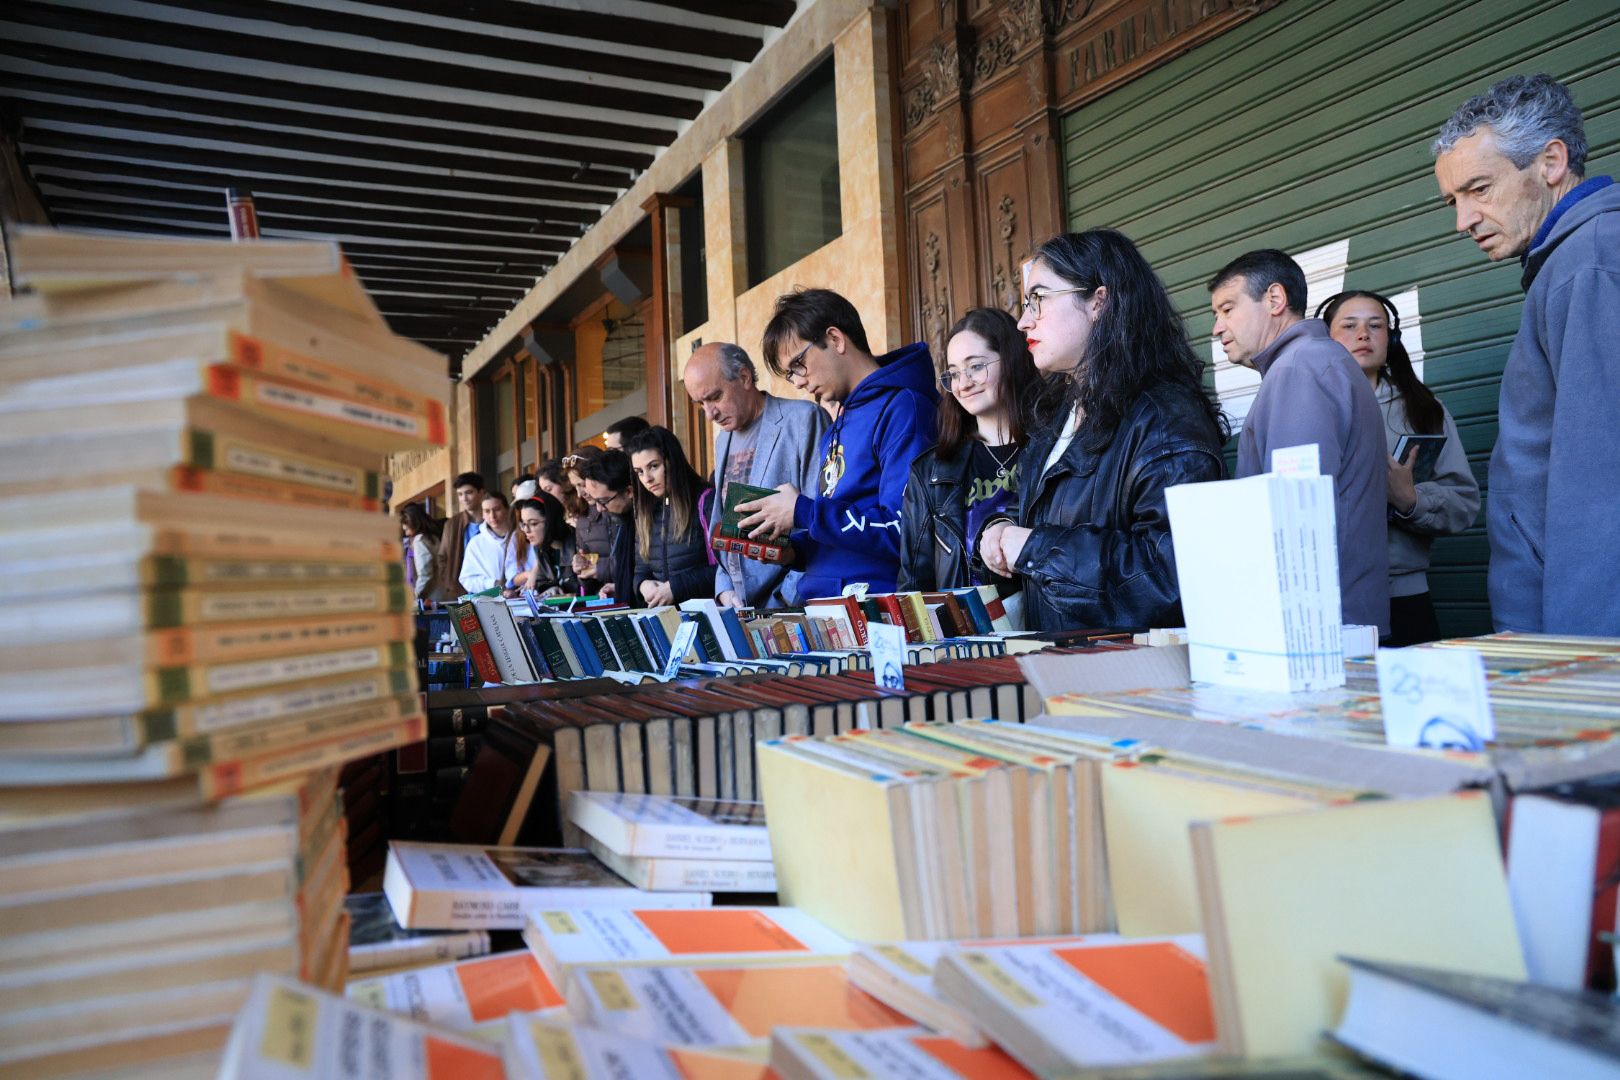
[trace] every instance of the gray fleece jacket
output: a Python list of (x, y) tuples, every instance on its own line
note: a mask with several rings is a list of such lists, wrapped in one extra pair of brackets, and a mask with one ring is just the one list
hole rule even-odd
[(1382, 637), (1390, 632), (1387, 525), (1387, 460), (1382, 417), (1370, 383), (1345, 348), (1331, 338), (1323, 321), (1311, 318), (1292, 325), (1253, 359), (1263, 382), (1244, 423), (1238, 449), (1237, 474), (1240, 478), (1268, 472), (1273, 449), (1316, 443), (1321, 473), (1334, 476), (1336, 525), (1343, 622), (1377, 626)]
[[(1459, 534), (1474, 523), (1481, 505), (1480, 491), (1452, 416), (1442, 405), (1444, 442), (1431, 479), (1416, 484), (1417, 503), (1407, 515), (1389, 508), (1389, 554), (1390, 596), (1397, 597), (1418, 595), (1428, 591), (1427, 572), (1433, 538)], [(1403, 402), (1393, 385), (1386, 380), (1378, 388), (1377, 397), (1384, 419), (1386, 446), (1391, 457), (1402, 435), (1413, 433)]]
[(1527, 291), (1519, 329), (1505, 365), (1500, 396), (1500, 427), (1488, 474), (1487, 529), (1490, 544), (1489, 595), (1497, 629), (1565, 634), (1620, 635), (1620, 184), (1598, 187), (1604, 178), (1592, 178), (1561, 201), (1531, 244), (1521, 282)]

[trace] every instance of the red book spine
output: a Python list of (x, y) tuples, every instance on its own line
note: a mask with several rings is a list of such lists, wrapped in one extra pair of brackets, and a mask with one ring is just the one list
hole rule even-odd
[(1616, 929), (1617, 902), (1620, 898), (1620, 809), (1607, 809), (1602, 812), (1599, 826), (1594, 887), (1594, 899), (1586, 978), (1587, 988), (1607, 993), (1616, 989), (1616, 973), (1612, 946), (1600, 938), (1601, 933), (1612, 933)]
[(475, 609), (469, 604), (458, 608), (455, 613), (459, 631), (470, 660), (482, 681), (499, 684), (502, 680), (492, 652), (482, 632)]

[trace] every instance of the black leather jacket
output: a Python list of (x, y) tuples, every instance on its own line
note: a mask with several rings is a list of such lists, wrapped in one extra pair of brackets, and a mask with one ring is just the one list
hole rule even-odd
[(934, 591), (971, 585), (971, 565), (964, 536), (967, 516), (966, 498), (971, 460), (970, 448), (964, 444), (954, 458), (941, 460), (936, 448), (923, 453), (913, 464), (905, 491), (901, 517), (901, 550), (897, 591)]
[(1036, 433), (1024, 450), (1018, 522), (1033, 530), (1015, 565), (1025, 579), (1025, 625), (1034, 630), (1173, 627), (1183, 625), (1165, 495), (1166, 487), (1225, 478), (1220, 437), (1197, 400), (1185, 391), (1162, 388), (1145, 393), (1123, 420), (1109, 445), (1099, 453), (1086, 452), (1077, 438), (1044, 476), (1040, 473), (1064, 425), (1056, 420)]

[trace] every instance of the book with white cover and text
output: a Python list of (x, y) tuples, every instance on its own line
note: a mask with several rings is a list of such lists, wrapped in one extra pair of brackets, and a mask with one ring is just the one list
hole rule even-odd
[(686, 908), (707, 907), (713, 899), (708, 893), (648, 893), (637, 890), (597, 862), (588, 852), (576, 849), (514, 848), (391, 841), (382, 885), (401, 927), (416, 929), (523, 929), (527, 911), (579, 907), (653, 907)]
[(366, 1006), (410, 1017), (414, 1020), (460, 1030), (488, 1030), (514, 1012), (533, 1013), (562, 1012), (564, 997), (527, 950), (473, 958), (452, 963), (350, 980), (346, 988), (346, 997)]
[(636, 857), (770, 861), (771, 856), (762, 803), (608, 792), (574, 792), (571, 797), (568, 815), (576, 826), (618, 854)]

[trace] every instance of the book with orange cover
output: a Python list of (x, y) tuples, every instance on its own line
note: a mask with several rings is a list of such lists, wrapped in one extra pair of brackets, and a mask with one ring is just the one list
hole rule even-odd
[(1061, 944), (1040, 948), (1024, 946), (969, 947), (947, 951), (934, 970), (935, 985), (947, 999), (971, 1015), (990, 1038), (1030, 1070), (1042, 1075), (1091, 1067), (1137, 1065), (1212, 1054), (1216, 1046), (1216, 1029), (1202, 942), (1196, 934), (1173, 937)]
[(630, 1076), (638, 1080), (779, 1080), (765, 1062), (740, 1054), (728, 1054), (661, 1045), (591, 1028), (562, 1024), (546, 1016), (516, 1018), (509, 1024), (504, 1049), (508, 1075), (533, 1080), (621, 1080)]
[(697, 910), (584, 909), (530, 912), (524, 938), (548, 974), (561, 984), (570, 972), (580, 967), (624, 964), (717, 962), (731, 964), (848, 956), (854, 946), (812, 918), (792, 908), (711, 907)]
[(565, 1002), (561, 993), (528, 951), (520, 951), (481, 957), (349, 981), (345, 996), (366, 1006), (410, 1017), (414, 1020), (460, 1030), (489, 1028), (514, 1012), (533, 1013), (563, 1012)]
[(571, 1011), (578, 1021), (621, 1035), (678, 1046), (715, 1047), (763, 1047), (773, 1028), (784, 1025), (849, 1030), (912, 1027), (910, 1020), (850, 985), (841, 964), (822, 963), (727, 967), (586, 967), (575, 970), (568, 997)]
[(846, 1031), (781, 1027), (771, 1033), (770, 1066), (782, 1080), (841, 1080), (885, 1076), (903, 1076), (908, 1080), (1023, 1080), (1034, 1076), (1000, 1049), (992, 1046), (968, 1047), (950, 1038), (917, 1029)]
[(367, 1008), (285, 978), (261, 975), (238, 1015), (217, 1074), (220, 1080), (311, 1078), (355, 1075), (354, 1063), (367, 1063), (362, 1073), (371, 1074), (371, 1063), (388, 1062), (388, 1075), (399, 1080), (503, 1080), (506, 1075), (499, 1046), (385, 1012)]

